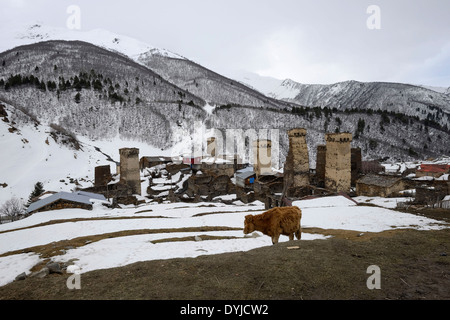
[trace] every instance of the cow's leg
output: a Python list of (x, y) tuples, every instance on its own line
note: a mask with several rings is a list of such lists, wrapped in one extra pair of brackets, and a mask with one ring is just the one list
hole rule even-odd
[(295, 233), (297, 239), (300, 240), (301, 238), (301, 227), (299, 227), (299, 228)]
[(289, 239), (290, 241), (294, 240), (294, 233), (290, 233), (289, 235)]
[(272, 243), (274, 244), (278, 243), (279, 237), (281, 235), (277, 234), (273, 236), (272, 237)]

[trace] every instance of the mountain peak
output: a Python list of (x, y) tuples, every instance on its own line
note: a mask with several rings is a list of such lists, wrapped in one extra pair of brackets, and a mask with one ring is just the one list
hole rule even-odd
[(139, 55), (138, 60), (145, 60), (151, 56), (158, 56), (170, 58), (185, 60), (187, 60), (186, 58), (180, 55), (174, 53), (165, 49), (153, 48)]
[(80, 30), (73, 30), (66, 28), (60, 28), (47, 26), (40, 23), (32, 23), (34, 24), (21, 25), (11, 28), (9, 32), (0, 36), (0, 51), (5, 51), (18, 46), (44, 41), (53, 40), (61, 40), (72, 41), (77, 40), (87, 42), (104, 48), (113, 51), (123, 54), (135, 60), (142, 54), (156, 54), (169, 57), (185, 59), (181, 56), (173, 53), (167, 50), (158, 48), (131, 37), (117, 34), (104, 29)]
[(299, 84), (301, 84), (291, 79), (287, 78), (288, 79), (283, 80), (281, 84), (281, 86), (288, 87), (293, 87)]

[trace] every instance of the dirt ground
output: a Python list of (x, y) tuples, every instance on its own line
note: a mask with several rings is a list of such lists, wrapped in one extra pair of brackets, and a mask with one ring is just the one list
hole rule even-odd
[[(423, 231), (407, 229), (392, 230), (379, 233), (364, 233), (342, 230), (327, 230), (316, 228), (304, 228), (303, 232), (330, 235), (334, 237), (325, 240), (291, 241), (243, 252), (209, 255), (191, 258), (139, 262), (127, 266), (84, 273), (79, 276), (80, 289), (69, 289), (66, 284), (70, 274), (51, 274), (42, 279), (28, 278), (0, 287), (0, 300), (140, 300), (153, 301), (153, 307), (165, 308), (175, 315), (180, 313), (180, 306), (192, 302), (203, 303), (214, 301), (247, 301), (270, 302), (284, 300), (292, 301), (311, 300), (450, 300), (450, 229)], [(414, 213), (450, 223), (449, 210), (419, 210)], [(370, 266), (377, 266), (380, 273), (372, 273)], [(369, 289), (368, 284), (379, 284), (379, 288)], [(177, 307), (170, 305), (169, 301), (177, 301)]]
[[(112, 299), (181, 300), (269, 300), (380, 299), (422, 299), (445, 300), (450, 299), (450, 229), (435, 231), (400, 230), (362, 235), (350, 232), (335, 232), (335, 238), (324, 240), (282, 242), (276, 245), (256, 249), (246, 252), (230, 253), (192, 258), (140, 262), (119, 268), (93, 271), (80, 275), (80, 289), (68, 289), (66, 284), (69, 274), (52, 274), (43, 279), (29, 278), (0, 287), (0, 299), (55, 300), (107, 300)], [(380, 289), (368, 289), (366, 280), (374, 274), (366, 272), (371, 264), (380, 267)], [(312, 232), (324, 231), (311, 229)]]

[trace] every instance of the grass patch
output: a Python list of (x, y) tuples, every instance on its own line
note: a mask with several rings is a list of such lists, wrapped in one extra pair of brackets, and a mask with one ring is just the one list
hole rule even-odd
[(72, 222), (91, 221), (115, 220), (139, 219), (167, 218), (171, 220), (171, 217), (161, 216), (142, 216), (138, 217), (117, 217), (105, 218), (101, 217), (93, 218), (81, 218), (65, 219), (53, 220), (46, 222), (30, 226), (19, 228), (1, 231), (0, 230), (0, 234), (5, 233), (22, 230), (45, 226), (62, 223)]
[(192, 216), (193, 217), (206, 216), (204, 215), (219, 214), (236, 213), (241, 213), (256, 212), (260, 212), (265, 210), (255, 209), (248, 209), (250, 210), (236, 211), (225, 211), (209, 212), (199, 213)]
[[(151, 243), (155, 244), (160, 243), (170, 242), (191, 241), (196, 241), (195, 236), (186, 236), (188, 237), (170, 238), (160, 239), (151, 241)], [(225, 236), (217, 236), (205, 235), (201, 235), (201, 241), (214, 240), (221, 240), (240, 239), (244, 239), (243, 237)]]
[(148, 234), (166, 233), (187, 232), (198, 232), (221, 231), (227, 231), (242, 230), (242, 228), (237, 228), (222, 226), (204, 226), (200, 227), (173, 228), (163, 229), (149, 229), (127, 230), (109, 233), (80, 237), (72, 239), (59, 241), (48, 244), (12, 251), (0, 255), (0, 257), (3, 257), (16, 254), (27, 253), (34, 253), (39, 254), (42, 259), (50, 258), (54, 256), (61, 255), (69, 248), (75, 248), (83, 246), (90, 243), (106, 239), (120, 237)]

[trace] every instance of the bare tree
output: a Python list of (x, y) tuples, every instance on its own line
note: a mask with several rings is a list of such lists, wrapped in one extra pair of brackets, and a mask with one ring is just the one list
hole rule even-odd
[(22, 200), (15, 198), (10, 198), (12, 199), (6, 201), (0, 208), (0, 214), (3, 215), (7, 216), (12, 221), (19, 220), (20, 216), (24, 214), (24, 204)]

